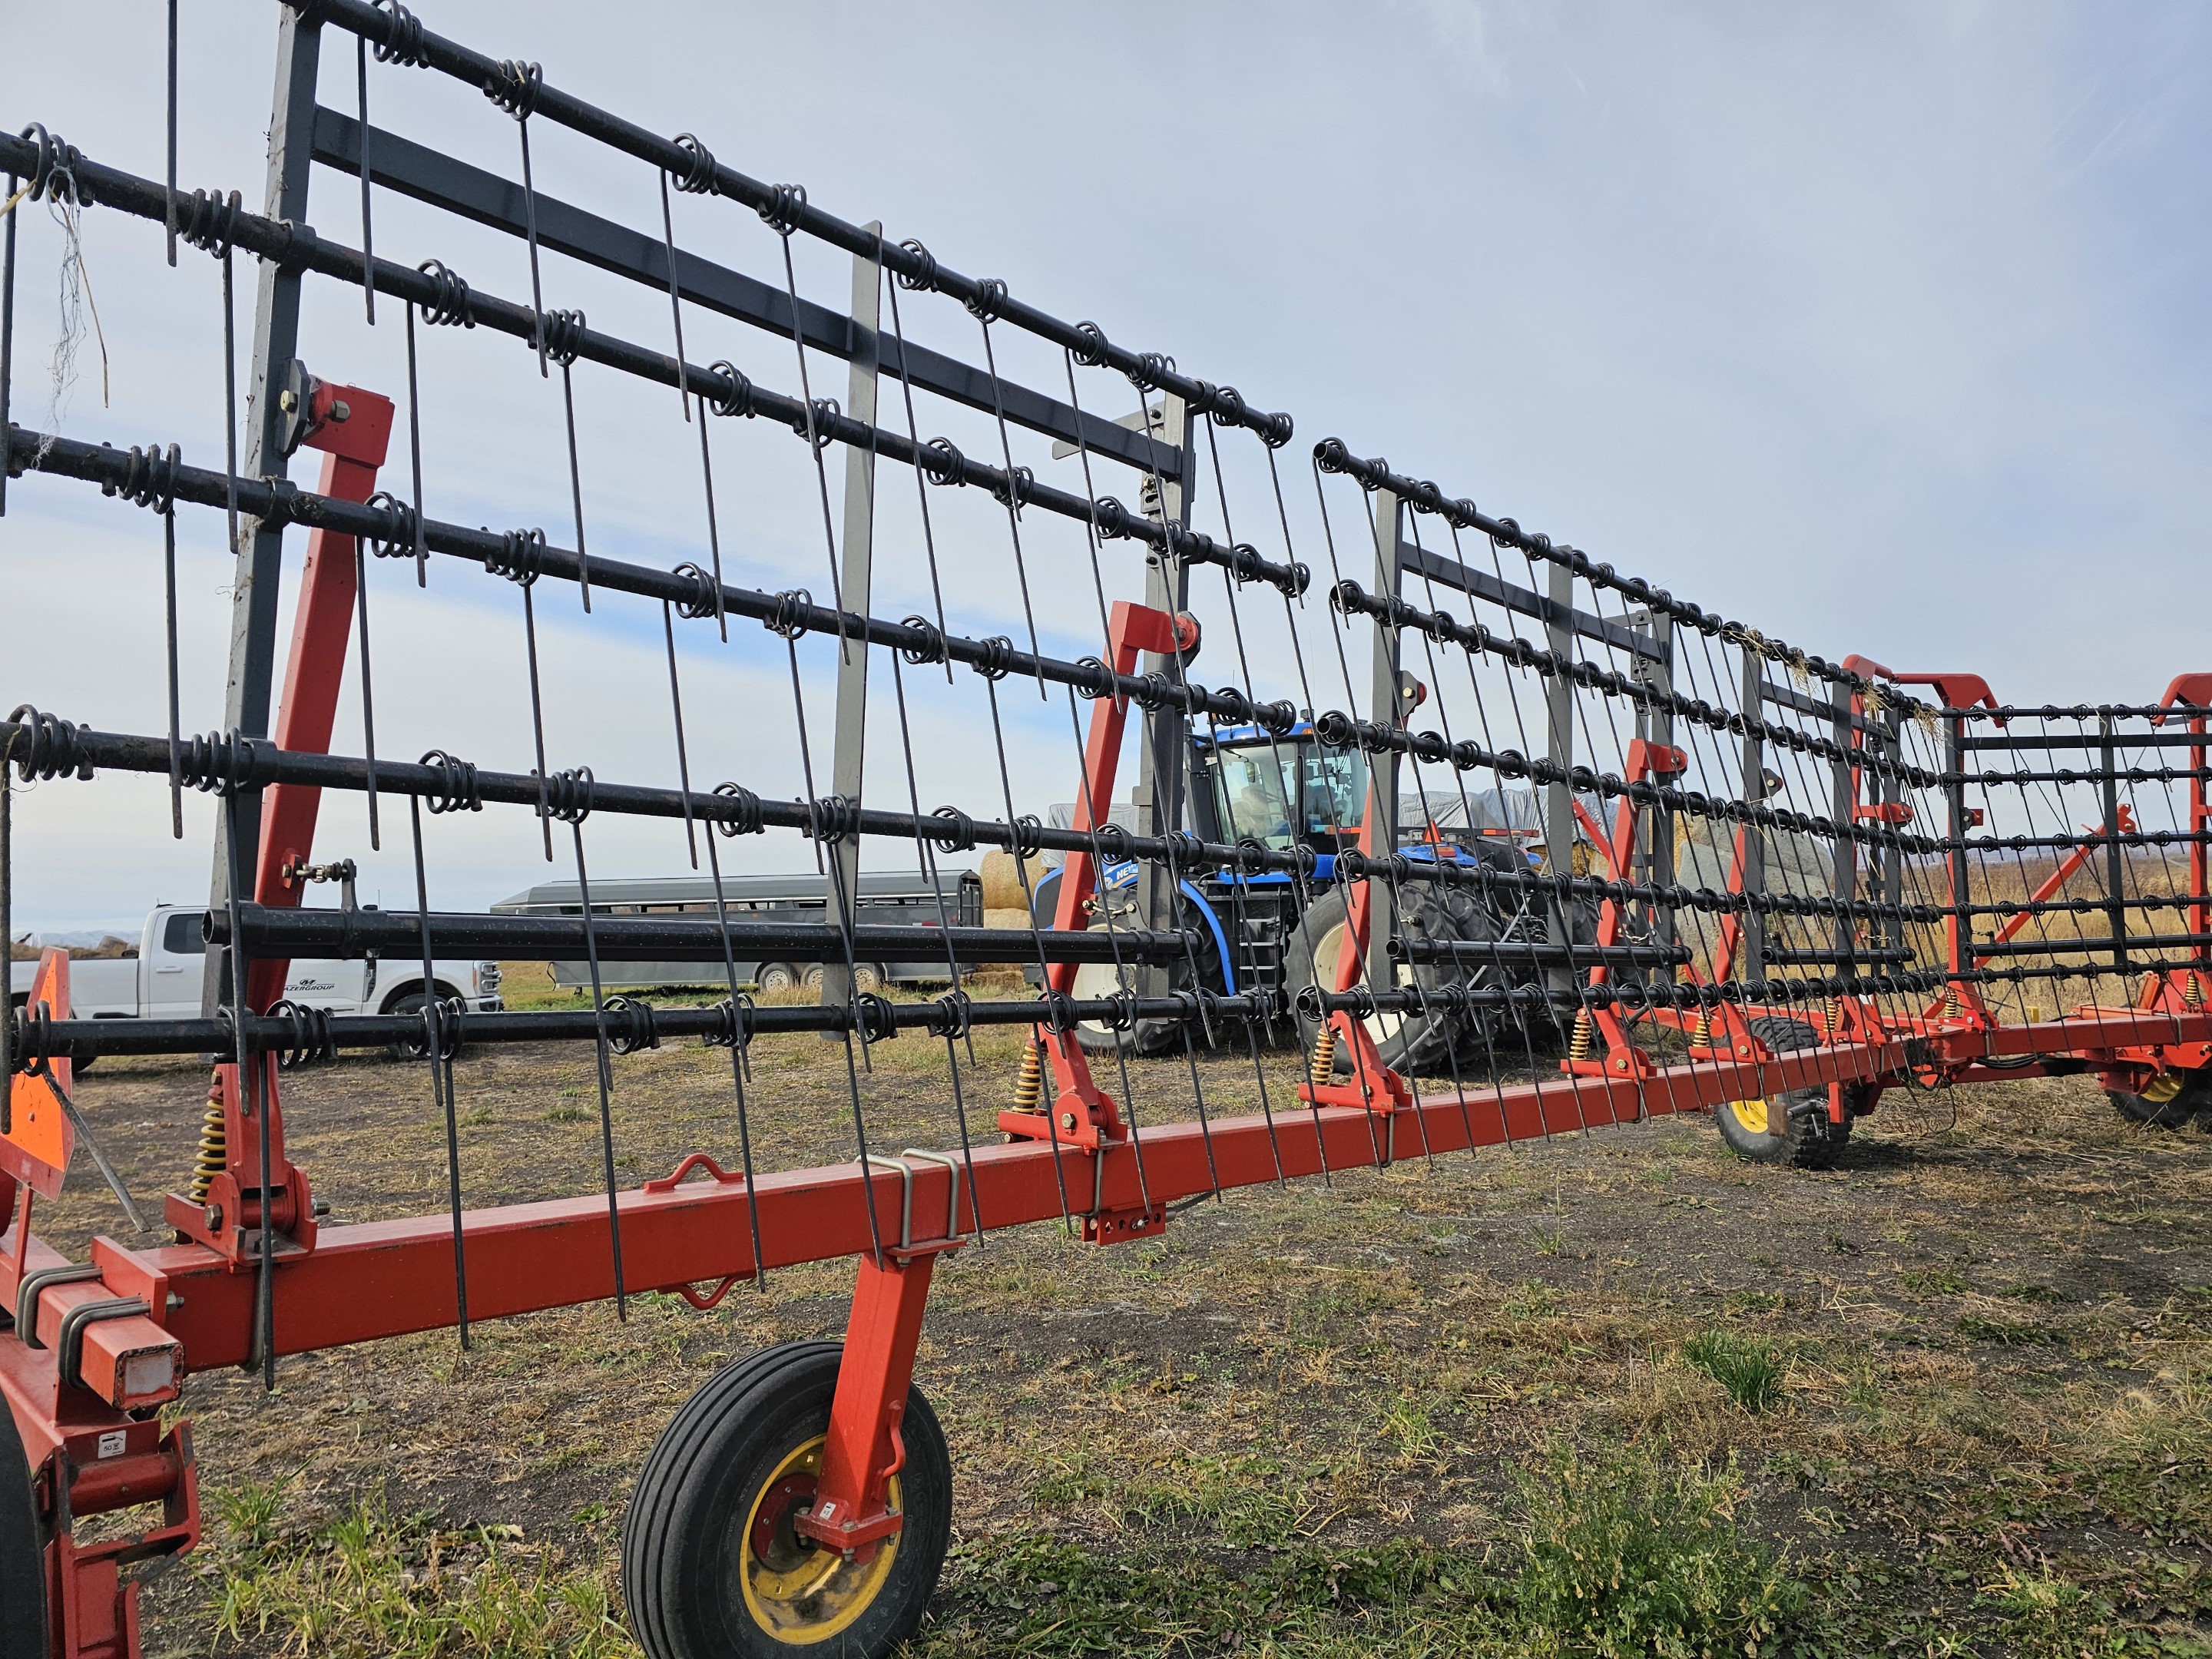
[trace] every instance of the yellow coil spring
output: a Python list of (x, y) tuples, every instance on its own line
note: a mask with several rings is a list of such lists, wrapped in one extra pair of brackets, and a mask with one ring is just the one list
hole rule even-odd
[(1021, 1067), (1016, 1080), (1012, 1109), (1020, 1112), (1036, 1112), (1041, 1109), (1042, 1086), (1042, 1067), (1040, 1046), (1033, 1038), (1025, 1047)]
[(1824, 1039), (1830, 1042), (1834, 1042), (1840, 1029), (1842, 1018), (1840, 997), (1832, 996), (1827, 1001), (1823, 1013)]
[(2188, 975), (2185, 985), (2184, 994), (2185, 1006), (2194, 1012), (2203, 1006), (2203, 975), (2192, 971)]
[(1960, 1018), (1963, 1012), (1963, 1006), (1957, 986), (1954, 983), (1946, 987), (1945, 1010), (1948, 1018)]
[(198, 1148), (190, 1186), (190, 1195), (194, 1203), (205, 1204), (213, 1178), (226, 1168), (226, 1139), (224, 1108), (220, 1080), (211, 1083), (206, 1103)]
[(1701, 1009), (1697, 1017), (1690, 1037), (1690, 1046), (1695, 1048), (1705, 1048), (1710, 1046), (1711, 1032), (1711, 1018), (1710, 1012)]
[(1569, 1049), (1570, 1060), (1579, 1061), (1588, 1060), (1591, 1054), (1593, 1045), (1593, 1024), (1589, 1011), (1584, 1009), (1577, 1012), (1572, 1028)]
[(1336, 1030), (1333, 1024), (1324, 1024), (1317, 1036), (1310, 1065), (1310, 1083), (1316, 1089), (1330, 1085), (1334, 1080), (1334, 1064), (1338, 1037)]

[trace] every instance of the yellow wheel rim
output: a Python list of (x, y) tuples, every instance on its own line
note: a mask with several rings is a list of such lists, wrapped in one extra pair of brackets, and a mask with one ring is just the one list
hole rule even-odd
[(2184, 1080), (2178, 1073), (2167, 1072), (2158, 1074), (2142, 1091), (2141, 1098), (2153, 1104), (2163, 1104), (2173, 1099), (2182, 1090)]
[[(1313, 957), (1316, 976), (1324, 988), (1334, 990), (1338, 980), (1342, 952), (1352, 939), (1348, 921), (1339, 923), (1322, 934), (1314, 945)], [(1395, 1036), (1407, 1021), (1402, 1011), (1379, 1010), (1362, 1021), (1371, 1038), (1379, 1044)], [(1396, 985), (1401, 988), (1413, 983), (1413, 975), (1407, 963), (1395, 963), (1394, 974)]]
[[(827, 1641), (848, 1629), (867, 1609), (889, 1578), (900, 1540), (896, 1534), (881, 1542), (869, 1559), (848, 1561), (836, 1551), (815, 1547), (797, 1535), (793, 1524), (799, 1507), (811, 1497), (821, 1470), (826, 1437), (816, 1437), (794, 1449), (773, 1470), (752, 1500), (741, 1535), (743, 1595), (748, 1610), (760, 1628), (788, 1645), (806, 1645)], [(885, 1497), (891, 1508), (900, 1507), (900, 1482), (893, 1477)]]
[(1740, 1126), (1749, 1133), (1763, 1135), (1770, 1132), (1768, 1105), (1764, 1098), (1731, 1102), (1725, 1109), (1732, 1114)]

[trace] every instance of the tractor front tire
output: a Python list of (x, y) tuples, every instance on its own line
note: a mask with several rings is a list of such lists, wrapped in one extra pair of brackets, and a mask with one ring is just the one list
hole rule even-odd
[(2118, 1113), (2124, 1121), (2140, 1127), (2174, 1129), (2186, 1125), (2200, 1113), (2212, 1109), (2212, 1072), (2161, 1072), (2139, 1094), (2109, 1089), (2106, 1095)]

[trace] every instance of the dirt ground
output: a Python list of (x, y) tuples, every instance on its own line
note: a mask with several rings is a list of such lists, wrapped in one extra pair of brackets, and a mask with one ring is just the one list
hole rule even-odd
[[(940, 1266), (917, 1375), (948, 1431), (957, 1484), (953, 1554), (920, 1647), (925, 1654), (1448, 1653), (1453, 1563), (1492, 1577), (1510, 1569), (1546, 1473), (1630, 1458), (1719, 1483), (1727, 1522), (1799, 1588), (1765, 1653), (2212, 1653), (2212, 1137), (2127, 1128), (2085, 1080), (2018, 1083), (1886, 1104), (1827, 1174), (1757, 1169), (1727, 1157), (1709, 1120), (1694, 1118), (1236, 1194), (1181, 1214), (1163, 1240), (1099, 1251), (1048, 1225), (993, 1236)], [(666, 1297), (486, 1324), (465, 1355), (448, 1333), (284, 1361), (274, 1394), (238, 1372), (197, 1376), (186, 1390), (209, 1504), (208, 1547), (147, 1590), (149, 1654), (628, 1652), (613, 1564), (633, 1474), (664, 1421), (713, 1369), (763, 1344), (840, 1334), (852, 1274), (840, 1262), (787, 1271), (703, 1314)], [(287, 1079), (290, 1148), (343, 1221), (442, 1208), (444, 1143), (423, 1066), (360, 1058)], [(592, 1188), (599, 1122), (589, 1050), (481, 1049), (459, 1062), (465, 1185), (472, 1205)], [(663, 1174), (693, 1149), (731, 1156), (736, 1131), (726, 1054), (678, 1045), (617, 1060), (616, 1147), (627, 1180)], [(197, 1066), (108, 1061), (82, 1080), (79, 1101), (143, 1205), (185, 1181), (204, 1088)], [(840, 1160), (852, 1146), (842, 1048), (808, 1036), (757, 1046), (750, 1102), (762, 1168)], [(873, 1144), (956, 1146), (940, 1043), (912, 1035), (879, 1048), (861, 1093)], [(129, 1239), (113, 1200), (84, 1167), (40, 1231), (74, 1255), (93, 1231)], [(1191, 1078), (1178, 1059), (1134, 1068), (1143, 1120), (1188, 1115)], [(1014, 1037), (979, 1036), (970, 1103), (995, 1110), (1015, 1070)], [(1249, 1058), (1200, 1066), (1209, 1111), (1249, 1110), (1257, 1098)], [(1771, 1356), (1772, 1388), (1731, 1390), (1716, 1342)], [(484, 1627), (422, 1625), (420, 1604), (476, 1597)], [(1296, 1079), (1289, 1050), (1269, 1060), (1279, 1105)]]

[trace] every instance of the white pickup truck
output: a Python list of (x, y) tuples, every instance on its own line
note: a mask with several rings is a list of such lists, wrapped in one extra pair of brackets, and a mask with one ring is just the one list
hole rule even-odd
[[(70, 964), (72, 1013), (79, 1018), (195, 1018), (200, 1016), (207, 948), (203, 934), (205, 909), (162, 905), (150, 912), (137, 952), (117, 958), (80, 958)], [(375, 962), (335, 960), (292, 962), (284, 997), (304, 1006), (343, 1014), (408, 1012), (421, 1009), (423, 995), (422, 963), (418, 957)], [(442, 1000), (461, 998), (471, 1012), (499, 1011), (500, 966), (493, 962), (434, 961), (435, 995)], [(13, 1006), (23, 1006), (38, 969), (33, 960), (12, 963), (11, 988)]]

